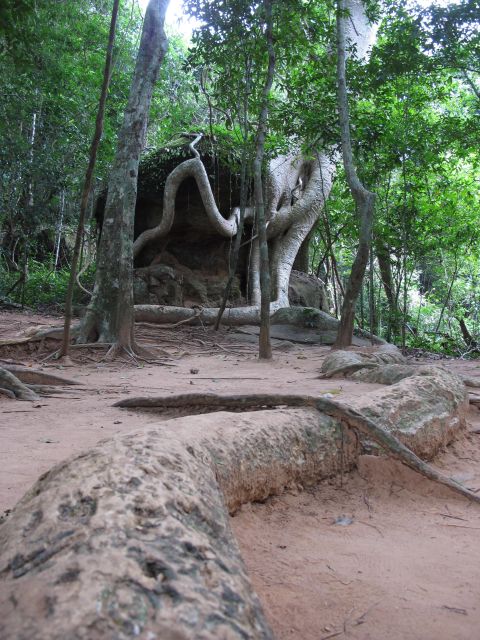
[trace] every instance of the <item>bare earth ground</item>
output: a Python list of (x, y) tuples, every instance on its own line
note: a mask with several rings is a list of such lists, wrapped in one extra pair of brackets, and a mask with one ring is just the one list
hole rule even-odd
[[(480, 510), (391, 461), (363, 455), (358, 471), (301, 493), (272, 498), (263, 504), (246, 505), (231, 521), (255, 587), (264, 604), (268, 618), (279, 639), (319, 640), (331, 638), (377, 639), (474, 640), (480, 637)], [(273, 362), (265, 364), (255, 361), (256, 344), (247, 336), (224, 331), (217, 336), (209, 329), (191, 327), (161, 328), (143, 325), (138, 329), (142, 343), (168, 352), (167, 366), (128, 362), (102, 363), (102, 351), (74, 351), (75, 367), (61, 368), (47, 360), (45, 369), (78, 380), (82, 384), (64, 397), (43, 398), (36, 405), (0, 398), (0, 512), (11, 508), (38, 476), (57, 462), (95, 444), (101, 439), (165, 419), (152, 412), (137, 412), (111, 407), (115, 401), (129, 395), (159, 395), (189, 391), (321, 393), (331, 392), (342, 401), (365, 393), (379, 386), (340, 380), (317, 380), (318, 370), (329, 348), (275, 343)], [(470, 433), (437, 458), (436, 466), (472, 488), (480, 488), (480, 411), (470, 409)], [(32, 314), (2, 313), (0, 317), (0, 340), (12, 336), (32, 326), (58, 324), (60, 320)], [(47, 344), (40, 353), (23, 348), (0, 352), (0, 357), (37, 366), (48, 353)], [(480, 363), (448, 360), (441, 364), (466, 375), (480, 374)]]

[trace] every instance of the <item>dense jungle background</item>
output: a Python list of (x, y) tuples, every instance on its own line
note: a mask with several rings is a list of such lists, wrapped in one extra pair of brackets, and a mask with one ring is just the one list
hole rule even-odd
[[(476, 0), (428, 6), (399, 2), (370, 3), (369, 10), (379, 26), (369, 57), (351, 57), (348, 67), (350, 118), (354, 155), (361, 182), (377, 196), (370, 258), (356, 310), (356, 325), (399, 345), (476, 358), (480, 350), (479, 165), (480, 65), (479, 6)], [(58, 1), (4, 0), (0, 12), (0, 67), (3, 89), (0, 95), (0, 297), (4, 308), (27, 307), (46, 312), (62, 313), (67, 288), (82, 187), (95, 123), (112, 7), (106, 0)], [(213, 185), (221, 185), (220, 161), (230, 167), (227, 195), (238, 189), (242, 164), (251, 163), (267, 59), (262, 27), (244, 20), (246, 2), (212, 3), (202, 0), (187, 0), (185, 9), (198, 27), (190, 39), (176, 26), (168, 26), (169, 47), (155, 88), (139, 180), (149, 181), (160, 154), (184, 153), (184, 132), (204, 134), (204, 153), (212, 152), (209, 174)], [(330, 42), (335, 28), (335, 7), (328, 2), (285, 2), (275, 24), (276, 70), (270, 99), (265, 162), (295, 148), (313, 157), (318, 146), (338, 154), (335, 58)], [(77, 313), (87, 303), (93, 286), (98, 232), (97, 200), (103, 198), (130, 87), (142, 25), (143, 9), (135, 0), (120, 3), (110, 88), (82, 248), (79, 286), (74, 293)], [(340, 162), (331, 193), (309, 237), (308, 252), (303, 251), (302, 268), (325, 284), (327, 309), (338, 318), (358, 241), (358, 218)], [(234, 32), (227, 24), (237, 11), (239, 18)]]

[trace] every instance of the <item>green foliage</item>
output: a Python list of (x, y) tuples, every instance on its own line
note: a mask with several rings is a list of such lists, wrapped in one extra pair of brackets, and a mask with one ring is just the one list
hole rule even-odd
[[(0, 226), (3, 230), (2, 249), (14, 263), (25, 253), (35, 255), (35, 245), (41, 242), (41, 234), (47, 229), (54, 229), (62, 216), (64, 225), (76, 217), (79, 194), (85, 171), (89, 146), (92, 138), (102, 76), (110, 18), (111, 3), (103, 1), (61, 2), (46, 0), (40, 3), (23, 2), (21, 20), (12, 8), (16, 3), (6, 2), (3, 24), (5, 31), (0, 31), (3, 48), (0, 64), (3, 86), (0, 103)], [(104, 135), (99, 154), (97, 176), (106, 176), (113, 154), (114, 141), (127, 95), (134, 59), (134, 50), (141, 16), (133, 4), (122, 3), (115, 54), (116, 62), (107, 109)], [(61, 209), (59, 201), (64, 201), (67, 205)]]
[[(7, 299), (31, 308), (38, 308), (59, 310), (63, 308), (69, 280), (69, 268), (55, 270), (54, 265), (31, 260), (29, 264), (27, 280), (25, 284), (19, 283), (8, 296)], [(0, 298), (4, 299), (7, 293), (15, 284), (19, 278), (18, 272), (9, 272), (5, 270), (0, 270)], [(95, 266), (91, 265), (82, 275), (82, 285), (88, 290), (92, 290), (95, 277)], [(74, 303), (85, 304), (88, 300), (88, 296), (77, 287), (74, 296)]]
[[(367, 276), (357, 318), (366, 326), (370, 321), (369, 300), (373, 302), (373, 327), (394, 341), (455, 353), (468, 349), (460, 327), (460, 319), (475, 339), (480, 336), (479, 297), (480, 188), (478, 177), (480, 38), (477, 0), (465, 0), (445, 6), (415, 7), (398, 0), (369, 5), (369, 11), (381, 16), (377, 39), (368, 63), (352, 58), (347, 66), (355, 160), (362, 180), (377, 196), (374, 242), (377, 254), (383, 249), (391, 278), (391, 296), (386, 296), (385, 273), (376, 254), (371, 279)], [(30, 275), (23, 292), (26, 304), (62, 302), (67, 272), (49, 268), (59, 231), (75, 222), (100, 88), (111, 7), (108, 0), (80, 0), (76, 2), (4, 0), (0, 9), (0, 70), (3, 82), (0, 103), (0, 253), (4, 270), (0, 275), (3, 293), (13, 285), (27, 258)], [(169, 49), (154, 93), (145, 157), (141, 163), (140, 188), (158, 194), (166, 177), (178, 162), (191, 156), (184, 132), (205, 134), (199, 148), (215, 180), (228, 179), (215, 172), (215, 157), (237, 178), (244, 148), (251, 155), (267, 61), (262, 3), (243, 0), (187, 0), (187, 10), (202, 23), (189, 49), (178, 35), (170, 34)], [(339, 153), (335, 65), (335, 2), (328, 0), (274, 2), (274, 35), (277, 60), (274, 88), (270, 99), (266, 159), (299, 147), (314, 157), (317, 149)], [(312, 244), (312, 270), (320, 272), (337, 298), (356, 251), (357, 218), (341, 169), (324, 212), (320, 216)], [(131, 79), (142, 19), (134, 0), (123, 2), (116, 41), (115, 64), (97, 168), (98, 194), (109, 169)], [(19, 300), (20, 287), (13, 292)]]

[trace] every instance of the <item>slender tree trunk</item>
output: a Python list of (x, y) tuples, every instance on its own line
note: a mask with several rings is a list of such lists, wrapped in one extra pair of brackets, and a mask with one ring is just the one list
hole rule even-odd
[(389, 309), (389, 314), (387, 332), (387, 341), (391, 341), (392, 337), (398, 336), (399, 330), (398, 316), (399, 312), (395, 292), (391, 268), (390, 257), (388, 247), (379, 240), (376, 243), (376, 253), (383, 287), (387, 298)]
[[(81, 197), (80, 210), (69, 280), (65, 304), (64, 332), (59, 356), (64, 357), (68, 355), (70, 340), (70, 328), (72, 316), (73, 298), (78, 266), (84, 232), (87, 208), (92, 184), (94, 171), (96, 163), (98, 147), (102, 136), (106, 100), (111, 76), (112, 61), (119, 4), (119, 0), (114, 0), (113, 4), (102, 86), (96, 119), (95, 130), (90, 149), (90, 154)], [(60, 244), (61, 225), (58, 239)]]
[(378, 331), (376, 312), (375, 304), (374, 281), (374, 266), (373, 253), (374, 252), (370, 251), (369, 262), (369, 320), (370, 332), (372, 335), (377, 335)]
[(108, 192), (97, 264), (96, 280), (93, 295), (80, 331), (80, 342), (95, 339), (112, 344), (114, 351), (119, 348), (131, 353), (133, 346), (133, 226), (136, 200), (139, 159), (144, 146), (149, 112), (153, 90), (161, 63), (167, 49), (168, 40), (164, 30), (164, 18), (170, 0), (150, 0), (145, 15), (141, 40), (128, 102), (122, 127), (119, 133), (115, 158), (109, 180)]
[(268, 106), (268, 100), (273, 81), (275, 65), (275, 53), (273, 43), (273, 29), (272, 8), (273, 0), (265, 0), (264, 4), (266, 15), (266, 37), (268, 52), (268, 66), (266, 79), (263, 87), (261, 109), (258, 124), (255, 149), (255, 158), (253, 163), (254, 191), (257, 231), (259, 241), (260, 261), (260, 282), (261, 296), (260, 319), (259, 359), (270, 359), (272, 355), (270, 337), (270, 308), (271, 290), (270, 273), (266, 227), (264, 193), (262, 175), (262, 167), (264, 155), (264, 147), (267, 128)]
[(478, 350), (478, 342), (474, 339), (469, 330), (465, 322), (464, 318), (458, 317), (456, 318), (459, 323), (462, 334), (463, 339), (466, 345), (469, 350)]
[(214, 328), (218, 330), (224, 313), (237, 268), (244, 226), (245, 214), (248, 192), (247, 169), (248, 122), (248, 100), (250, 89), (250, 72), (248, 60), (246, 60), (245, 71), (245, 88), (243, 100), (243, 114), (241, 123), (243, 139), (243, 144), (241, 164), (240, 205), (240, 212), (237, 232), (234, 245), (233, 254), (229, 267), (229, 277), (225, 289)]
[(228, 299), (235, 276), (238, 264), (241, 243), (244, 226), (245, 212), (247, 201), (247, 193), (248, 189), (247, 178), (247, 168), (246, 147), (242, 155), (240, 198), (240, 210), (238, 228), (234, 243), (233, 254), (229, 267), (229, 276), (226, 284), (218, 314), (214, 327), (216, 331), (218, 330), (225, 310)]
[(370, 250), (375, 195), (366, 189), (358, 178), (354, 164), (351, 143), (346, 78), (346, 39), (345, 35), (346, 7), (346, 0), (338, 0), (337, 11), (337, 71), (338, 93), (338, 106), (341, 135), (343, 161), (347, 182), (356, 204), (360, 223), (359, 236), (359, 245), (345, 293), (342, 307), (340, 324), (334, 347), (341, 348), (351, 345), (356, 302), (361, 288)]
[(62, 235), (64, 214), (65, 206), (65, 190), (62, 188), (60, 199), (60, 217), (58, 229), (58, 239), (56, 245), (54, 267), (56, 271), (58, 265), (60, 252), (61, 240)]
[(452, 277), (447, 294), (446, 298), (442, 307), (441, 312), (436, 325), (435, 330), (435, 334), (439, 331), (445, 310), (449, 303), (451, 294), (457, 275), (459, 267), (457, 257), (455, 254), (455, 266)]

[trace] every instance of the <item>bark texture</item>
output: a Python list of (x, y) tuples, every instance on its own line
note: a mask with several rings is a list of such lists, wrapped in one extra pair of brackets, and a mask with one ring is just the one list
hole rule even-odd
[[(245, 501), (264, 498), (298, 482), (310, 482), (339, 468), (340, 431), (329, 417), (319, 417), (314, 410), (296, 410), (237, 415), (223, 414), (176, 419), (149, 430), (106, 442), (93, 450), (53, 469), (37, 482), (0, 529), (0, 573), (3, 608), (0, 624), (0, 637), (34, 640), (160, 638), (167, 640), (273, 638), (252, 588), (229, 525), (227, 509), (234, 512)], [(358, 445), (353, 437), (351, 451)]]
[(359, 244), (346, 289), (342, 306), (340, 325), (335, 346), (341, 348), (351, 345), (355, 313), (356, 302), (361, 289), (370, 250), (374, 208), (375, 195), (364, 187), (359, 179), (354, 165), (350, 131), (350, 125), (346, 77), (346, 33), (345, 24), (348, 19), (346, 15), (349, 6), (345, 0), (338, 0), (337, 7), (337, 63), (338, 107), (343, 161), (347, 182), (356, 205), (359, 221)]
[(97, 151), (102, 136), (105, 107), (110, 80), (116, 27), (119, 5), (119, 0), (114, 0), (111, 19), (102, 86), (97, 114), (94, 134), (90, 149), (90, 154), (81, 197), (79, 218), (72, 260), (70, 268), (70, 275), (65, 304), (64, 334), (60, 351), (60, 357), (67, 356), (70, 342), (70, 329), (72, 317), (73, 294), (77, 276), (77, 271), (83, 239), (87, 209), (97, 157)]
[(146, 11), (134, 75), (122, 127), (119, 134), (116, 153), (110, 179), (97, 264), (96, 280), (93, 295), (81, 328), (80, 342), (88, 342), (93, 339), (118, 345), (130, 351), (133, 345), (133, 293), (132, 289), (133, 269), (133, 230), (139, 160), (144, 143), (152, 94), (160, 65), (167, 49), (167, 39), (163, 26), (169, 0), (150, 0)]

